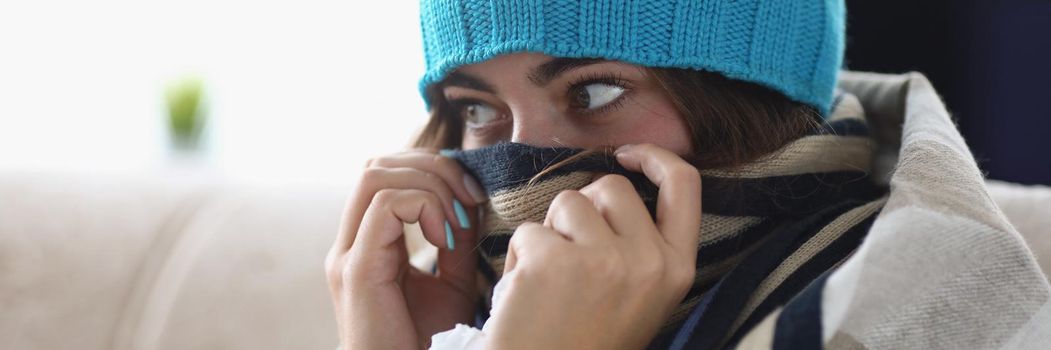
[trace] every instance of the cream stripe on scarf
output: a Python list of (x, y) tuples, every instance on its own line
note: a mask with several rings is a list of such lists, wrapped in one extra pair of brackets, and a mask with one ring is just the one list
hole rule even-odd
[[(696, 286), (714, 282), (721, 278), (762, 245), (769, 237), (765, 237), (741, 251), (731, 256), (702, 267), (696, 273), (693, 285)], [(664, 327), (672, 326), (676, 322), (681, 321), (690, 312), (692, 308), (703, 295), (698, 295), (681, 304), (678, 308), (665, 323)]]
[(523, 185), (512, 189), (495, 193), (490, 198), (490, 206), (494, 215), (487, 215), (487, 220), (496, 220), (493, 226), (486, 225), (487, 229), (513, 229), (522, 223), (529, 221), (542, 222), (546, 212), (551, 202), (558, 193), (566, 189), (580, 189), (589, 184), (592, 176), (590, 172), (574, 172), (564, 175), (550, 178), (532, 185)]
[(712, 214), (706, 214), (702, 212), (701, 218), (702, 224), (699, 243), (700, 247), (708, 246), (734, 236), (762, 222), (763, 218), (754, 216), (728, 216)]
[(841, 236), (845, 232), (881, 209), (887, 198), (883, 197), (850, 210), (838, 217), (808, 240), (796, 250), (766, 277), (754, 291), (728, 332), (727, 337), (733, 335), (736, 331), (768, 296), (800, 267)]
[(492, 258), (488, 260), (491, 266), (498, 276), (502, 276), (502, 275), (506, 261), (506, 255), (500, 255), (502, 256)]
[[(872, 156), (875, 144), (870, 137), (863, 136), (815, 135), (805, 137), (791, 143), (780, 150), (757, 161), (732, 170), (712, 170), (702, 171), (703, 175), (719, 177), (736, 178), (757, 178), (839, 171), (854, 171), (869, 172), (871, 164)], [(814, 157), (819, 151), (825, 153), (820, 157)], [(828, 152), (834, 148), (835, 152)]]
[[(812, 135), (802, 138), (791, 143), (780, 150), (764, 157), (757, 161), (733, 170), (712, 170), (702, 171), (702, 175), (722, 177), (754, 178), (849, 170), (869, 172), (872, 161), (872, 154), (876, 145), (869, 136)], [(864, 121), (866, 117), (860, 101), (852, 94), (840, 94), (832, 114), (826, 121), (855, 120)], [(815, 158), (813, 154), (822, 154), (822, 157)], [(834, 148), (837, 152), (826, 152)]]

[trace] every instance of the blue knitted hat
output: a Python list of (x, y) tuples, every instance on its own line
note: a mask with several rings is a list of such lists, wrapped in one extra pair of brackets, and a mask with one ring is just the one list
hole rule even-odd
[(469, 0), (421, 0), (420, 10), (426, 70), (419, 87), (426, 99), (425, 89), (459, 66), (480, 62), (501, 54), (524, 51), (538, 52), (557, 57), (598, 57), (646, 66), (702, 69), (719, 73), (730, 78), (757, 83), (774, 89), (794, 100), (814, 106), (824, 115), (828, 114), (843, 55), (845, 5), (841, 0)]

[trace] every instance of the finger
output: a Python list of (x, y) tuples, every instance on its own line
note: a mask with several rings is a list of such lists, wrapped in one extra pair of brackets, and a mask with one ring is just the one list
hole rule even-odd
[(434, 150), (426, 149), (417, 150), (371, 160), (368, 166), (390, 168), (409, 167), (436, 174), (452, 189), (458, 200), (467, 205), (474, 206), (487, 200), (487, 196), (477, 181), (464, 171), (461, 165), (454, 159), (438, 154)]
[(399, 273), (405, 247), (401, 240), (404, 235), (404, 223), (419, 223), (425, 239), (439, 247), (445, 247), (445, 229), (446, 220), (440, 198), (430, 191), (411, 189), (384, 189), (376, 193), (375, 198), (367, 209), (348, 256), (358, 273), (367, 272), (361, 275), (380, 279), (373, 282), (391, 282)]
[(615, 153), (618, 162), (628, 170), (644, 173), (648, 179), (659, 187), (657, 202), (656, 223), (665, 240), (677, 251), (684, 256), (695, 257), (699, 236), (701, 208), (701, 180), (698, 170), (674, 153), (651, 144), (621, 146)]
[[(355, 234), (360, 226), (363, 215), (374, 199), (375, 194), (384, 189), (416, 189), (431, 192), (438, 196), (441, 200), (441, 207), (450, 221), (459, 225), (457, 213), (452, 202), (453, 194), (444, 181), (431, 173), (411, 168), (367, 168), (364, 173), (358, 185), (349, 199), (344, 212), (340, 232), (332, 248), (341, 251), (348, 251), (355, 240)], [(445, 243), (438, 246), (444, 247)]]
[[(455, 249), (439, 249), (437, 256), (437, 277), (448, 282), (468, 295), (472, 295), (472, 290), (476, 289), (475, 282), (477, 267), (477, 257), (473, 248), (477, 241), (477, 227), (466, 229), (452, 227), (452, 239)], [(472, 210), (468, 214), (468, 219), (477, 223), (476, 211)]]
[(505, 257), (504, 272), (505, 276), (512, 271), (526, 262), (541, 259), (547, 254), (558, 254), (554, 252), (567, 243), (566, 237), (552, 229), (534, 222), (526, 222), (517, 227), (509, 243), (508, 252)]
[(544, 225), (566, 236), (573, 241), (588, 245), (601, 243), (613, 238), (615, 234), (590, 200), (578, 191), (568, 190), (559, 193), (552, 202), (546, 215)]
[(631, 183), (626, 177), (619, 175), (605, 175), (580, 190), (581, 194), (587, 197), (617, 235), (630, 239), (646, 238), (658, 230), (649, 214), (648, 210)]

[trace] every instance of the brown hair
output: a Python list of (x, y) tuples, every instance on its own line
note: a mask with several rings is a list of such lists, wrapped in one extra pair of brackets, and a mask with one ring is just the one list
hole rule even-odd
[[(727, 78), (717, 73), (690, 69), (668, 68), (645, 68), (648, 72), (668, 94), (690, 131), (693, 154), (684, 158), (699, 169), (732, 168), (754, 161), (781, 148), (819, 125), (820, 115), (813, 107), (789, 99), (779, 92), (757, 84)], [(431, 86), (426, 92), (428, 100), (432, 103), (430, 119), (414, 143), (416, 147), (447, 148), (460, 148), (463, 132), (463, 123), (451, 122), (458, 119), (451, 115), (450, 107), (443, 98), (440, 83)]]

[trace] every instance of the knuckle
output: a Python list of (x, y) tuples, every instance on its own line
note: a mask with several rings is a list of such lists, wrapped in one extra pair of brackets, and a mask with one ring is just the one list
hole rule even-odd
[(342, 285), (344, 280), (343, 277), (343, 272), (341, 269), (339, 269), (326, 271), (326, 279), (329, 285), (333, 287), (337, 287)]
[(535, 259), (531, 257), (520, 257), (516, 263), (515, 267), (512, 274), (514, 278), (520, 281), (527, 281), (525, 280), (536, 282), (547, 278), (552, 267), (550, 262), (543, 259)]
[(631, 183), (625, 176), (617, 174), (611, 174), (605, 176), (601, 179), (607, 184), (605, 185), (615, 188), (620, 188), (631, 187), (632, 185)]
[(427, 171), (414, 168), (405, 168), (403, 170), (415, 177), (419, 177), (423, 182), (423, 186), (434, 191), (439, 191), (439, 193), (443, 193), (448, 190), (448, 185), (436, 174), (430, 171)]
[(339, 288), (344, 287), (355, 280), (356, 271), (354, 271), (351, 261), (345, 254), (332, 254), (325, 260), (325, 275), (331, 288)]
[(516, 228), (509, 241), (509, 246), (515, 250), (519, 259), (530, 259), (532, 255), (539, 253), (545, 253), (547, 250), (541, 250), (538, 252), (528, 247), (537, 235), (542, 233), (536, 231), (541, 225), (531, 222), (527, 222), (520, 225)]
[(438, 154), (431, 156), (432, 168), (437, 172), (451, 179), (456, 179), (463, 176), (463, 171), (459, 163), (455, 160), (446, 156)]
[(391, 160), (389, 155), (383, 155), (385, 156), (380, 156), (369, 158), (366, 162), (366, 168), (380, 168), (387, 167)]
[(429, 147), (413, 147), (408, 150), (408, 152), (422, 153), (431, 154), (435, 154), (439, 152), (439, 148)]
[(430, 160), (434, 166), (434, 168), (443, 171), (448, 171), (453, 169), (454, 164), (454, 160), (445, 156), (438, 154), (434, 154), (430, 156)]
[(614, 174), (606, 175), (599, 179), (595, 184), (597, 188), (591, 195), (594, 199), (601, 200), (607, 199), (614, 195), (614, 193), (619, 193), (625, 191), (629, 191), (634, 192), (634, 188), (630, 181), (625, 176)]
[(553, 209), (562, 207), (567, 205), (577, 200), (581, 196), (584, 194), (576, 190), (561, 190), (554, 198), (550, 206)]
[(373, 203), (380, 205), (386, 205), (392, 202), (397, 198), (399, 191), (392, 189), (382, 189), (377, 192), (373, 198)]
[(326, 256), (324, 263), (324, 270), (330, 284), (337, 283), (337, 285), (340, 281), (339, 276), (340, 278), (342, 272), (339, 264), (339, 260), (340, 260), (336, 254), (331, 253)]
[(530, 261), (521, 261), (516, 264), (515, 269), (510, 273), (502, 277), (504, 278), (508, 278), (511, 285), (530, 284), (542, 280), (544, 273), (539, 269)]
[[(607, 174), (594, 181), (590, 187), (594, 187), (601, 190), (604, 189), (619, 189), (625, 186), (630, 186), (630, 181), (628, 181), (626, 177), (618, 174)], [(597, 192), (601, 193), (604, 191), (599, 191)]]
[(426, 201), (426, 204), (434, 206), (438, 208), (442, 208), (442, 201), (440, 196), (434, 192), (421, 190), (410, 190), (410, 192), (420, 196)]
[(376, 167), (371, 167), (364, 170), (362, 174), (360, 182), (363, 184), (371, 183), (385, 176), (389, 172), (385, 169)]
[(685, 291), (692, 287), (695, 277), (694, 267), (685, 267), (673, 269), (669, 272), (669, 282), (677, 291)]
[(510, 240), (510, 244), (523, 244), (523, 241), (528, 239), (527, 235), (541, 225), (534, 222), (524, 222), (516, 227), (515, 231)]

